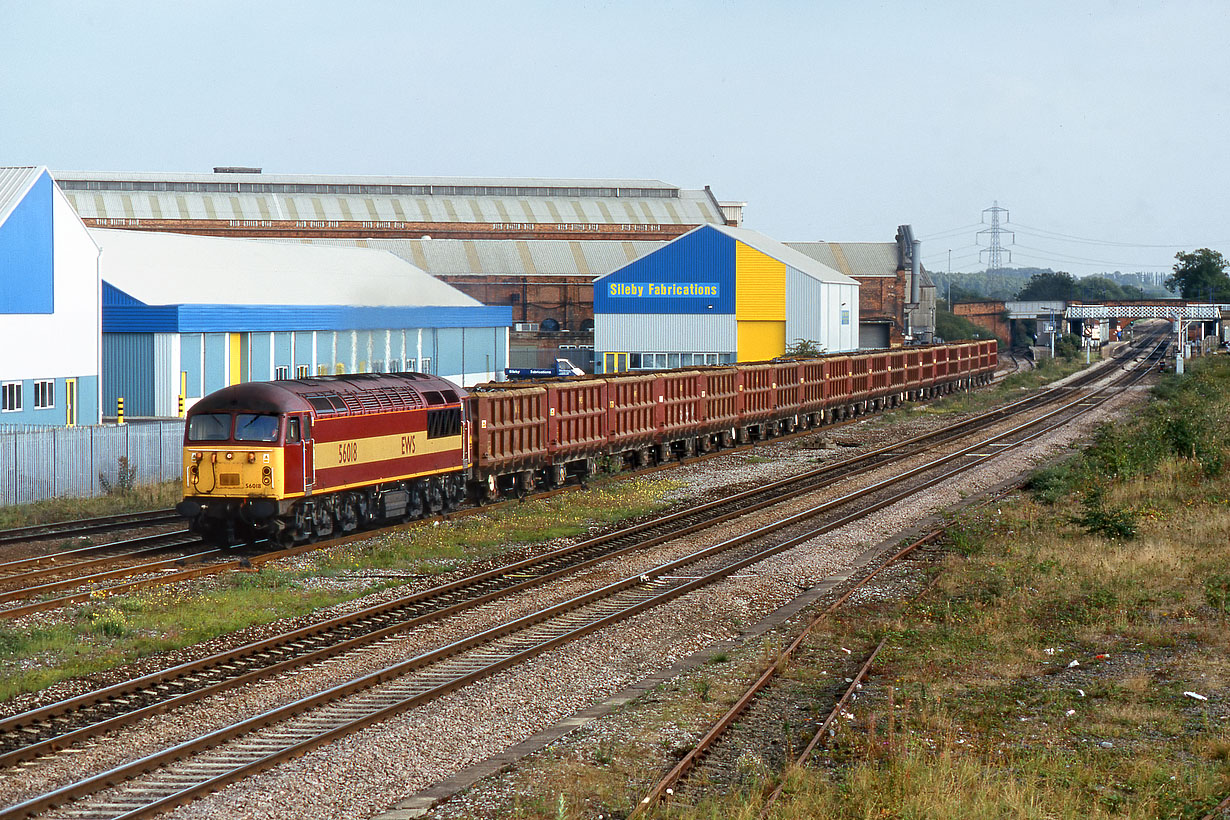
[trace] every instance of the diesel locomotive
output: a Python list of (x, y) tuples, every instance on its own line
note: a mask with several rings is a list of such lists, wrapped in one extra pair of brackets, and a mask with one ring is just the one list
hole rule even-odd
[(188, 411), (183, 452), (184, 500), (176, 507), (196, 531), (227, 542), (265, 538), (288, 544), (431, 514), (585, 476), (610, 467), (641, 466), (806, 429), (855, 415), (988, 382), (997, 364), (996, 342), (982, 341), (712, 367), (481, 385), (467, 391), (443, 378), (415, 373), (341, 375), (232, 385), (203, 398)]

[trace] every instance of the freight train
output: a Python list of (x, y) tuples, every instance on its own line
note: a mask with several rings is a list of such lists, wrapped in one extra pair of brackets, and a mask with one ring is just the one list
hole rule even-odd
[(996, 342), (980, 341), (734, 365), (482, 385), (467, 391), (442, 378), (416, 373), (342, 375), (233, 385), (200, 399), (187, 414), (183, 458), (184, 500), (176, 507), (196, 531), (227, 542), (265, 538), (288, 544), (436, 513), (589, 476), (601, 470), (649, 465), (806, 429), (883, 408), (988, 382), (998, 363)]

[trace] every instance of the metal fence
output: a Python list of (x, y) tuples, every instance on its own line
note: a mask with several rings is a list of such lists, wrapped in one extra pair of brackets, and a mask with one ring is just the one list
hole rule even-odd
[(58, 497), (87, 497), (103, 494), (108, 486), (116, 486), (120, 481), (120, 459), (125, 458), (130, 469), (135, 468), (135, 483), (154, 483), (179, 479), (182, 469), (183, 420), (69, 428), (0, 425), (0, 506), (31, 502)]

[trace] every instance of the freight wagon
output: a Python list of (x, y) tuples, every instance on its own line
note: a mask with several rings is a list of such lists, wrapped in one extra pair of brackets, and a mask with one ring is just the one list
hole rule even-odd
[(202, 399), (190, 411), (185, 433), (184, 500), (177, 508), (197, 530), (225, 540), (268, 536), (286, 544), (439, 512), (469, 500), (478, 503), (622, 467), (641, 467), (806, 429), (888, 407), (986, 383), (997, 365), (996, 342), (987, 341), (735, 365), (481, 385), (468, 392), (443, 379), (420, 374), (362, 374), (234, 385)]

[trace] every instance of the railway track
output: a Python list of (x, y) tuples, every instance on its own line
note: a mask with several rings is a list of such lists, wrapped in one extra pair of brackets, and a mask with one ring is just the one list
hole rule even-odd
[[(135, 775), (139, 771), (243, 737), (259, 727), (276, 723), (281, 729), (259, 735), (248, 746), (228, 746), (224, 756), (243, 759), (223, 772), (207, 758), (194, 763), (194, 783), (182, 789), (189, 774), (177, 769), (159, 786), (144, 783), (141, 801), (151, 811), (180, 803), (304, 751), (311, 744), (317, 744), (381, 720), (599, 628), (723, 578), (744, 567), (791, 548), (986, 461), (1013, 444), (1029, 440), (1092, 408), (1086, 397), (1070, 396), (1071, 400), (1043, 416), (842, 497), (822, 503), (774, 523), (504, 625), (249, 720), (83, 782), (67, 790), (42, 796), (4, 812), (0, 817), (22, 817)], [(366, 702), (349, 701), (336, 713), (313, 712), (306, 726), (282, 722), (362, 690), (372, 693)], [(91, 803), (81, 810), (103, 815), (121, 806)], [(831, 513), (838, 515), (818, 525), (811, 519)], [(774, 534), (782, 535), (766, 546), (762, 540)], [(302, 734), (314, 725), (315, 734), (310, 740)], [(859, 503), (855, 512), (838, 512)]]
[(52, 538), (66, 538), (83, 536), (103, 532), (182, 522), (182, 518), (173, 510), (168, 509), (116, 515), (71, 521), (0, 530), (0, 545)]
[[(159, 548), (143, 538), (124, 542), (89, 546), (11, 561), (0, 565), (0, 618), (14, 618), (80, 603), (100, 594), (108, 595), (177, 582), (301, 554), (305, 545), (270, 551), (258, 544), (256, 549), (214, 549), (181, 554), (169, 559), (158, 556)], [(14, 540), (99, 531), (99, 526), (114, 529), (142, 524), (181, 520), (171, 510), (4, 531)], [(992, 412), (1002, 416), (1054, 400), (1051, 390)], [(194, 546), (203, 540), (182, 530), (179, 535), (167, 534), (161, 550)], [(359, 536), (368, 537), (397, 528), (390, 526), (319, 542), (312, 549), (334, 546)], [(1098, 377), (1096, 370), (1079, 376), (1066, 387), (1055, 389), (1071, 391)], [(48, 598), (49, 594), (79, 587), (78, 593)], [(140, 580), (118, 583), (119, 579), (146, 576)], [(14, 603), (32, 597), (40, 600), (25, 604)], [(153, 555), (152, 561), (141, 561), (143, 555)], [(700, 458), (712, 457), (721, 453), (711, 453)], [(792, 436), (804, 435), (811, 431), (803, 431)]]
[[(726, 498), (586, 540), (580, 543), (283, 635), (169, 669), (0, 721), (0, 765), (11, 765), (252, 680), (316, 662), (481, 605), (499, 596), (529, 589), (622, 555), (639, 551), (876, 470), (892, 463), (903, 463), (1015, 414), (1025, 413), (1072, 395), (1077, 386), (1053, 389), (936, 431), (886, 446)], [(1099, 376), (1095, 374), (1081, 374), (1080, 385)]]
[[(793, 641), (737, 700), (733, 706), (699, 739), (694, 747), (668, 772), (652, 786), (630, 817), (640, 817), (659, 802), (679, 796), (686, 800), (695, 798), (698, 788), (689, 788), (694, 780), (713, 782), (729, 781), (730, 777), (715, 777), (713, 773), (701, 774), (706, 759), (725, 741), (739, 719), (747, 714), (772, 688), (776, 681), (778, 672), (783, 669), (814, 627), (837, 610), (854, 591), (864, 586), (884, 570), (909, 556), (919, 547), (933, 540), (944, 532), (936, 530), (917, 540), (863, 576), (840, 597), (809, 623)], [(869, 671), (874, 660), (883, 645), (882, 641), (870, 654), (844, 692), (830, 710), (827, 717), (818, 725), (809, 742), (791, 763), (796, 766), (801, 766), (821, 743)], [(1123, 386), (1133, 386), (1150, 372), (1164, 353), (1164, 344), (1158, 344), (1146, 360), (1122, 379)], [(764, 818), (782, 791), (780, 784), (768, 797), (760, 817)], [(991, 500), (1004, 494), (998, 493)]]

